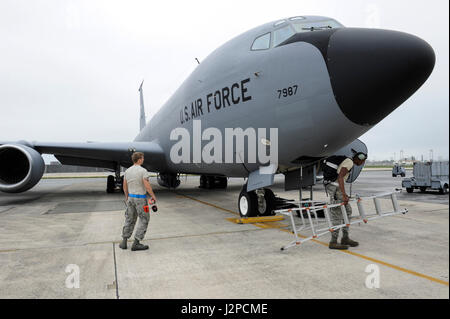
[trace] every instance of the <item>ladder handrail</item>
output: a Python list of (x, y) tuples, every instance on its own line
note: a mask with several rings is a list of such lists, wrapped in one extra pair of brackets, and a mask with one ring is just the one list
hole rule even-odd
[[(402, 192), (396, 189), (394, 192), (384, 193), (363, 197), (356, 195), (356, 198), (349, 201), (349, 203), (356, 203), (360, 218), (349, 221), (344, 203), (329, 204), (323, 201), (313, 200), (293, 202), (301, 207), (276, 210), (273, 212), (283, 214), (289, 216), (291, 222), (295, 240), (280, 249), (284, 250), (302, 243), (319, 237), (335, 231), (339, 231), (341, 228), (356, 224), (366, 223), (369, 221), (385, 217), (408, 213), (408, 209), (400, 209), (397, 199), (396, 194)], [(335, 207), (340, 207), (342, 214), (343, 224), (336, 225), (332, 225), (330, 217), (330, 209)], [(394, 210), (384, 213), (383, 212), (378, 198), (391, 196), (392, 205)], [(299, 228), (295, 223), (293, 216), (293, 211), (301, 211), (306, 210), (307, 220), (311, 226), (307, 226), (303, 214), (300, 214), (302, 224)], [(372, 214), (366, 215), (362, 202), (371, 199), (374, 203), (377, 214)], [(319, 228), (323, 222), (320, 225), (317, 215), (317, 210), (324, 210), (325, 222), (328, 227), (324, 228)], [(298, 234), (299, 231), (309, 229), (313, 234), (308, 237), (303, 236)], [(313, 221), (312, 214), (314, 214), (315, 225)], [(312, 204), (306, 206), (303, 204)]]
[[(330, 204), (326, 203), (325, 205), (309, 206), (302, 206), (295, 208), (284, 209), (274, 210), (274, 213), (282, 213), (286, 212), (308, 210), (306, 209), (313, 210), (320, 210), (328, 208), (331, 208), (343, 206), (345, 204), (342, 202), (340, 203)], [(393, 194), (401, 193), (401, 191), (397, 190), (396, 191), (383, 193), (369, 196), (361, 197), (357, 194), (356, 194), (354, 199), (349, 200), (348, 203), (357, 203), (363, 200), (367, 200), (384, 197), (390, 196)], [(295, 205), (306, 204), (319, 203), (323, 203), (324, 201), (317, 200), (309, 201), (295, 201), (290, 203)]]

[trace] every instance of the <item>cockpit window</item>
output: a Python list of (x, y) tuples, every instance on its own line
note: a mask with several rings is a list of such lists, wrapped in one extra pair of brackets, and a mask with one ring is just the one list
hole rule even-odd
[(265, 50), (270, 48), (270, 45), (271, 33), (269, 32), (255, 39), (255, 40), (253, 43), (251, 50)]
[(273, 45), (274, 47), (278, 45), (283, 42), (289, 38), (295, 33), (290, 25), (288, 25), (284, 27), (274, 31), (274, 36)]
[(269, 32), (258, 37), (254, 41), (251, 48), (252, 51), (265, 50), (270, 49), (270, 47), (276, 47), (297, 33), (325, 30), (339, 28), (343, 28), (344, 26), (338, 22), (332, 19), (317, 21), (311, 21), (301, 16), (295, 16), (297, 17), (292, 17), (287, 20), (280, 20), (275, 23), (274, 26), (279, 26), (279, 28), (272, 32)]
[(299, 20), (295, 21), (296, 20), (292, 21), (291, 21), (296, 33), (315, 31), (325, 30), (329, 29), (340, 28), (344, 26), (334, 20), (326, 20), (322, 21), (308, 22)]

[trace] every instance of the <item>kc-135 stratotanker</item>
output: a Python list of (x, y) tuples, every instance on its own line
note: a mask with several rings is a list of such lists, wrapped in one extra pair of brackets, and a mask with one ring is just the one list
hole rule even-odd
[[(418, 90), (431, 74), (435, 64), (435, 54), (430, 45), (416, 36), (396, 31), (361, 28), (347, 28), (332, 18), (313, 16), (298, 16), (268, 23), (241, 34), (218, 48), (203, 60), (149, 122), (145, 122), (141, 84), (141, 130), (132, 143), (48, 143), (19, 141), (0, 143), (0, 191), (12, 193), (24, 192), (36, 185), (43, 176), (45, 165), (41, 154), (52, 154), (63, 164), (108, 168), (116, 173), (108, 177), (107, 191), (111, 192), (121, 184), (120, 168), (132, 165), (130, 154), (136, 150), (145, 153), (145, 168), (158, 174), (158, 184), (175, 189), (180, 183), (179, 174), (200, 174), (200, 186), (205, 188), (226, 187), (228, 177), (248, 178), (239, 196), (238, 205), (242, 216), (267, 215), (274, 209), (276, 198), (268, 187), (273, 184), (274, 174), (284, 173), (286, 189), (302, 186), (302, 178), (308, 179), (321, 161), (334, 154), (351, 156), (352, 151), (367, 153), (367, 148), (358, 138), (386, 117)], [(199, 149), (195, 149), (195, 143), (190, 143), (188, 151), (189, 161), (172, 161), (171, 150), (178, 141), (170, 138), (174, 131), (184, 129), (191, 134), (199, 123), (202, 129), (215, 128), (224, 136), (227, 128), (277, 129), (277, 141), (272, 141), (270, 135), (241, 143), (232, 143), (232, 162), (226, 160), (226, 145), (222, 144), (221, 161), (198, 161)], [(262, 143), (268, 148), (277, 142), (277, 161), (267, 173), (262, 162), (249, 160), (248, 150)], [(359, 166), (350, 177), (354, 180), (361, 171)], [(209, 141), (201, 139), (201, 148)]]

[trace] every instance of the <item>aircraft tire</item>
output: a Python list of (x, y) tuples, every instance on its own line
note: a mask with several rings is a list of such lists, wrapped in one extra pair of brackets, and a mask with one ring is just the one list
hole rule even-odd
[(243, 218), (249, 217), (253, 217), (257, 216), (257, 206), (258, 206), (256, 193), (254, 191), (250, 192), (245, 191), (246, 187), (246, 186), (245, 184), (239, 196), (238, 203), (239, 212), (242, 219)]
[(122, 175), (120, 179), (121, 179), (120, 189), (123, 194), (124, 192), (123, 186), (124, 184), (124, 175)]
[(115, 180), (114, 176), (110, 175), (107, 178), (107, 187), (106, 192), (109, 193), (114, 193), (115, 187)]
[(213, 176), (206, 176), (205, 185), (204, 189), (213, 189), (215, 185), (215, 177)]
[(206, 184), (207, 176), (205, 175), (201, 175), (200, 178), (200, 183), (199, 187), (202, 188), (206, 188)]
[(218, 183), (217, 187), (221, 189), (226, 189), (227, 187), (227, 177), (217, 177), (218, 181)]
[(264, 189), (265, 193), (264, 194), (265, 205), (264, 206), (264, 210), (263, 212), (259, 211), (259, 206), (258, 209), (258, 214), (261, 216), (270, 216), (275, 208), (275, 196), (272, 190), (270, 189)]

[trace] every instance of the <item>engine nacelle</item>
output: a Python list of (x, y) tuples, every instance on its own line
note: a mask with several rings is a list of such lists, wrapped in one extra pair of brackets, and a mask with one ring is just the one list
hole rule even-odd
[(180, 185), (180, 181), (178, 178), (177, 174), (159, 174), (157, 178), (157, 181), (160, 186), (168, 188), (176, 188)]
[(10, 193), (18, 193), (26, 191), (35, 186), (39, 182), (43, 175), (45, 170), (45, 164), (41, 155), (35, 150), (27, 146), (19, 144), (6, 144), (1, 146), (0, 147), (0, 191)]

